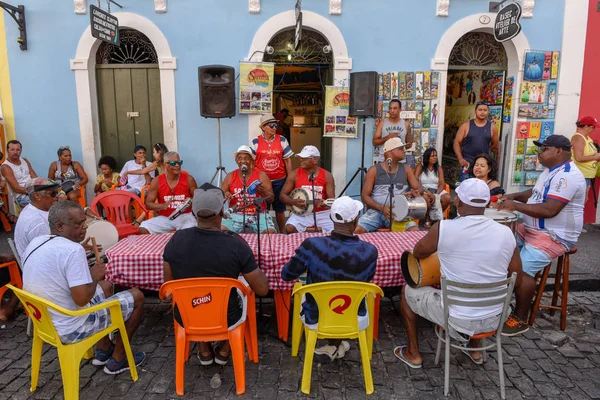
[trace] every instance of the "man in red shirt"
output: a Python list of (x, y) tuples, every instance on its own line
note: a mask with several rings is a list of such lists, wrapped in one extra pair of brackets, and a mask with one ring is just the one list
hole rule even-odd
[(272, 208), (276, 213), (277, 222), (280, 232), (284, 232), (286, 205), (280, 199), (280, 194), (286, 179), (292, 172), (291, 156), (294, 154), (287, 140), (282, 136), (276, 133), (279, 121), (270, 114), (266, 114), (261, 117), (260, 128), (261, 126), (262, 134), (252, 140), (251, 147), (253, 153), (256, 157), (255, 164), (256, 169), (265, 172), (271, 181), (274, 193), (274, 200), (272, 204)]
[[(335, 198), (335, 187), (333, 175), (324, 169), (319, 167), (320, 153), (316, 147), (311, 145), (306, 145), (297, 156), (302, 159), (300, 167), (292, 172), (288, 177), (281, 191), (281, 200), (286, 204), (304, 209), (309, 205), (304, 200), (298, 199), (294, 199), (289, 195), (295, 188), (304, 188), (308, 193), (313, 195), (316, 212), (316, 223), (318, 228), (327, 233), (333, 231), (333, 223), (329, 216), (329, 212), (328, 207), (322, 202), (329, 198)], [(292, 214), (285, 225), (285, 233), (305, 232), (307, 228), (315, 225), (315, 216), (312, 211), (302, 216), (296, 214)], [(313, 180), (314, 182), (314, 194), (313, 191)]]
[[(191, 200), (193, 193), (198, 187), (194, 178), (186, 172), (181, 170), (182, 161), (177, 152), (167, 152), (164, 156), (165, 173), (160, 175), (152, 180), (146, 200), (146, 206), (148, 210), (157, 212), (159, 216), (148, 219), (141, 223), (139, 230), (139, 234), (146, 234), (167, 233), (173, 230), (178, 230), (196, 226), (196, 222), (194, 217), (191, 213)], [(172, 213), (188, 204), (188, 207), (181, 212), (181, 214), (172, 220), (169, 217)]]
[[(240, 233), (244, 232), (245, 226), (254, 232), (259, 231), (257, 222), (260, 222), (261, 232), (276, 233), (274, 223), (267, 210), (267, 203), (271, 203), (274, 197), (271, 182), (267, 175), (254, 167), (254, 156), (249, 146), (241, 145), (234, 154), (234, 158), (239, 168), (227, 174), (221, 186), (226, 200), (229, 200), (229, 207), (236, 210), (222, 220), (222, 229)], [(258, 221), (256, 205), (252, 203), (259, 197), (264, 198), (261, 207), (260, 221)], [(244, 193), (244, 181), (246, 188)]]

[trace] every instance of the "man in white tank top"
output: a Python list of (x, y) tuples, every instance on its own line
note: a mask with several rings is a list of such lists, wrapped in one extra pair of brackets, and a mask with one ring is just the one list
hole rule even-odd
[(383, 144), (388, 140), (396, 137), (401, 139), (406, 145), (406, 150), (408, 150), (412, 147), (413, 139), (410, 124), (408, 121), (400, 118), (400, 113), (402, 110), (401, 102), (397, 99), (390, 100), (389, 109), (389, 117), (383, 119), (378, 122), (372, 141), (374, 148), (374, 161), (379, 162), (384, 161), (384, 157)]
[(14, 199), (20, 207), (26, 206), (30, 201), (29, 197), (25, 191), (24, 187), (29, 179), (37, 177), (37, 175), (27, 159), (21, 158), (22, 146), (20, 142), (16, 140), (12, 140), (7, 143), (7, 155), (6, 160), (2, 163), (1, 170), (2, 175), (7, 181), (13, 193)]
[[(512, 230), (483, 215), (490, 198), (489, 189), (484, 181), (473, 178), (463, 181), (456, 191), (457, 195), (454, 202), (461, 217), (453, 220), (445, 220), (435, 224), (423, 239), (416, 244), (412, 255), (420, 259), (428, 257), (437, 252), (440, 262), (441, 275), (445, 276), (450, 280), (463, 283), (491, 283), (503, 280), (515, 271), (517, 274), (516, 288), (520, 285), (522, 273), (521, 260)], [(417, 314), (438, 325), (444, 325), (444, 310), (441, 290), (430, 287), (412, 288), (406, 284), (402, 290), (401, 309), (408, 338), (409, 346), (400, 346), (395, 348), (394, 352), (397, 357), (412, 368), (421, 368), (422, 358), (419, 352), (417, 332)], [(475, 334), (497, 330), (503, 306), (480, 307), (454, 306), (449, 307), (450, 334), (454, 339), (462, 341), (472, 347), (479, 347), (477, 341), (468, 339)], [(483, 362), (481, 352), (472, 351), (470, 356), (477, 365)], [(457, 299), (469, 301), (468, 297)]]

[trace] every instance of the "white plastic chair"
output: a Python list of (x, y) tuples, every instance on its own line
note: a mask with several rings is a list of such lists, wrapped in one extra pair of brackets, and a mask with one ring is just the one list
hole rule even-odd
[[(15, 243), (14, 243), (13, 239), (7, 237), (7, 241), (9, 246), (18, 265), (22, 272), (23, 269), (20, 257), (16, 249)], [(28, 317), (27, 331), (27, 336), (30, 337), (32, 336), (33, 325), (32, 324), (31, 318)]]
[[(507, 318), (509, 310), (509, 306), (513, 291), (517, 273), (513, 273), (510, 278), (498, 282), (482, 284), (467, 284), (447, 280), (445, 276), (441, 276), (442, 293), (444, 309), (444, 327), (436, 326), (435, 331), (438, 338), (436, 353), (435, 364), (439, 363), (442, 343), (445, 343), (445, 363), (444, 372), (445, 378), (444, 395), (448, 397), (449, 389), (450, 367), (450, 347), (470, 351), (483, 351), (483, 360), (486, 361), (486, 350), (496, 347), (500, 382), (501, 398), (505, 400), (505, 385), (501, 344), (501, 333), (503, 325)], [(482, 339), (481, 346), (476, 348), (472, 348), (451, 343), (448, 327), (449, 309), (450, 305), (465, 306), (474, 308), (481, 307), (488, 307), (498, 305), (503, 305), (501, 316), (496, 330), (477, 334), (470, 338), (475, 339)], [(496, 343), (485, 345), (485, 338), (496, 335)], [(472, 289), (483, 291), (480, 292), (467, 292)], [(470, 300), (459, 300), (455, 297), (466, 298)]]

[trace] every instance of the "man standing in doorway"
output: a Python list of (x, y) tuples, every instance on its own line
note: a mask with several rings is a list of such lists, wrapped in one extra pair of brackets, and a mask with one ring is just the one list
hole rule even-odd
[(475, 113), (475, 118), (461, 125), (454, 141), (454, 151), (458, 159), (460, 165), (459, 178), (461, 182), (469, 178), (467, 171), (470, 164), (476, 156), (483, 153), (489, 154), (498, 148), (499, 138), (498, 129), (496, 125), (488, 119), (489, 115), (489, 107), (487, 103), (480, 102), (476, 104)]
[(402, 110), (401, 102), (397, 99), (392, 99), (389, 104), (389, 118), (384, 118), (377, 124), (376, 131), (371, 142), (375, 148), (376, 157), (374, 157), (374, 161), (380, 162), (384, 161), (382, 145), (388, 140), (396, 137), (400, 138), (405, 145), (407, 150), (411, 148), (413, 141), (413, 139), (410, 125), (408, 121), (400, 118), (400, 113)]

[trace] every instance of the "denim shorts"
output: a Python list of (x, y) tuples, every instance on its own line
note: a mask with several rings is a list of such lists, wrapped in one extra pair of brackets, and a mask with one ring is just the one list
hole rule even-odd
[(543, 251), (525, 243), (521, 237), (517, 234), (517, 244), (520, 250), (520, 255), (522, 262), (522, 271), (532, 277), (534, 277), (540, 271), (548, 265), (552, 260), (551, 256)]
[(286, 180), (286, 178), (276, 180), (272, 181), (272, 185), (274, 194), (274, 200), (271, 204), (266, 207), (271, 208), (276, 212), (286, 212), (286, 204), (280, 200), (280, 194)]
[[(374, 209), (369, 209), (366, 213), (361, 216), (358, 222), (358, 225), (364, 228), (368, 232), (373, 232), (378, 229), (385, 228), (390, 228), (390, 223), (389, 219), (385, 218), (382, 212), (378, 211)], [(411, 221), (406, 225), (405, 230), (418, 225), (413, 221)]]

